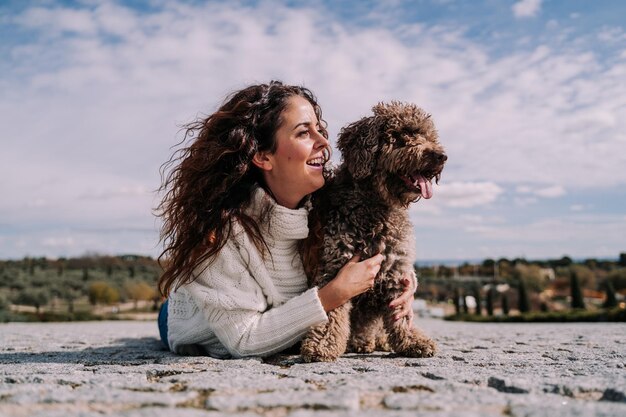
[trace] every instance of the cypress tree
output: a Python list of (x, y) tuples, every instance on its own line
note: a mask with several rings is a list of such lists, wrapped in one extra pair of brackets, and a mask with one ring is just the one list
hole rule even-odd
[(502, 292), (501, 303), (502, 311), (503, 315), (508, 316), (509, 312), (509, 306), (508, 297), (505, 291), (503, 294)]
[(520, 277), (518, 291), (519, 300), (518, 301), (518, 308), (521, 313), (525, 313), (530, 311), (530, 303), (528, 293), (524, 279)]
[(461, 295), (460, 291), (458, 287), (455, 287), (454, 292), (453, 300), (455, 309), (455, 314), (460, 316), (461, 312)]
[(604, 301), (603, 306), (605, 308), (612, 308), (617, 306), (617, 304), (616, 293), (613, 285), (611, 281), (607, 279), (605, 283), (606, 296), (606, 300)]
[(495, 288), (491, 287), (490, 287), (487, 293), (486, 308), (488, 316), (493, 316), (494, 314), (494, 306)]
[(571, 294), (572, 300), (571, 305), (573, 309), (585, 309), (582, 291), (580, 284), (580, 281), (576, 272), (572, 271), (570, 276), (571, 290)]
[(463, 290), (462, 295), (462, 300), (463, 310), (464, 314), (469, 314), (469, 309), (466, 300), (465, 292)]

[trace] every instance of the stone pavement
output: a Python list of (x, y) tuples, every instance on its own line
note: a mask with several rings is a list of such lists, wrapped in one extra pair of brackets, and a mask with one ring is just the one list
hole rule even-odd
[(626, 324), (492, 324), (458, 323), (421, 319), (418, 324), (439, 342), (440, 352), (436, 357), (427, 359), (403, 358), (388, 354), (346, 355), (335, 363), (303, 364), (298, 356), (278, 356), (270, 359), (218, 360), (205, 357), (179, 357), (163, 350), (157, 338), (156, 324), (149, 322), (96, 322), (41, 324), (0, 324), (0, 416), (49, 416), (53, 417), (117, 415), (131, 417), (166, 416), (171, 417), (232, 416), (299, 417), (372, 416), (626, 416)]

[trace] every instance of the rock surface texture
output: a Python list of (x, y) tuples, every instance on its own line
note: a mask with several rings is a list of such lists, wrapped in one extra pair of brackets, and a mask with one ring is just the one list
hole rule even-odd
[(98, 322), (55, 324), (0, 324), (0, 416), (49, 416), (53, 417), (118, 415), (132, 417), (147, 416), (277, 416), (306, 417), (365, 416), (626, 416), (626, 326), (622, 324), (499, 324), (456, 323), (424, 319), (419, 321), (421, 327), (438, 342), (440, 350), (435, 358), (421, 359), (400, 358), (390, 354), (345, 355), (334, 363), (303, 363), (299, 356), (279, 355), (269, 359), (217, 360), (206, 357), (180, 357), (165, 351), (158, 340), (156, 324), (149, 322)]

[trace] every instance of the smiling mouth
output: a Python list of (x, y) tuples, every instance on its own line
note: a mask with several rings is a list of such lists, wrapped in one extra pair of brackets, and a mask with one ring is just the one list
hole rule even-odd
[(317, 167), (323, 167), (326, 162), (327, 162), (326, 158), (322, 157), (318, 157), (307, 161), (306, 162), (307, 165)]

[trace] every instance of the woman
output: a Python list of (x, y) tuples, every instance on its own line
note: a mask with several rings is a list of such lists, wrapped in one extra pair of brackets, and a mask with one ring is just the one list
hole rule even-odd
[[(159, 259), (164, 264), (164, 273), (159, 282), (160, 291), (168, 298), (158, 317), (162, 341), (173, 351), (182, 354), (206, 354), (219, 358), (272, 355), (296, 344), (311, 326), (327, 321), (326, 313), (370, 288), (382, 262), (382, 254), (361, 261), (357, 255), (347, 263), (330, 283), (321, 288), (308, 288), (300, 252), (301, 243), (308, 235), (308, 214), (312, 194), (324, 185), (330, 148), (320, 106), (308, 89), (273, 81), (269, 84), (253, 85), (231, 95), (215, 113), (188, 126), (186, 136), (195, 137), (189, 146), (180, 150), (164, 167), (172, 167), (161, 188), (166, 193), (159, 207), (159, 216), (163, 218), (162, 238), (165, 248)], [(411, 317), (412, 286), (407, 278), (407, 291), (389, 306), (397, 309), (397, 318)]]

